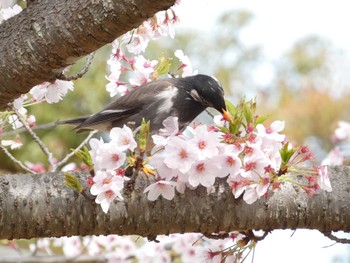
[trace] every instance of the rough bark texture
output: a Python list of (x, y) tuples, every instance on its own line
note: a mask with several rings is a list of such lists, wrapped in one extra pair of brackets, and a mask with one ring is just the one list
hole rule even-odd
[(36, 1), (21, 13), (0, 25), (0, 109), (6, 107), (7, 103), (12, 101), (21, 94), (29, 92), (30, 88), (45, 81), (54, 80), (59, 73), (66, 67), (74, 63), (81, 57), (86, 55), (108, 43), (112, 42), (115, 38), (136, 27), (160, 10), (168, 9), (176, 0), (65, 0), (42, 0)]
[[(52, 174), (26, 175), (6, 175), (0, 176), (0, 239), (43, 237), (100, 234), (116, 234), (123, 235), (136, 234), (152, 238), (159, 234), (194, 232), (209, 233), (221, 231), (227, 231), (249, 229), (293, 229), (298, 228), (317, 229), (324, 232), (340, 230), (350, 231), (350, 203), (349, 199), (350, 183), (350, 167), (342, 166), (331, 167), (333, 192), (329, 193), (322, 191), (318, 194), (310, 198), (301, 190), (290, 185), (275, 193), (271, 198), (248, 205), (242, 199), (235, 200), (225, 182), (217, 182), (216, 191), (207, 196), (206, 189), (200, 187), (196, 190), (177, 195), (174, 200), (170, 201), (161, 198), (154, 202), (148, 201), (143, 189), (149, 183), (147, 179), (141, 176), (136, 182), (134, 190), (125, 194), (123, 202), (117, 201), (112, 204), (108, 214), (104, 214), (99, 205), (68, 188), (64, 185), (62, 173)], [(86, 174), (76, 174), (81, 180), (85, 180)]]

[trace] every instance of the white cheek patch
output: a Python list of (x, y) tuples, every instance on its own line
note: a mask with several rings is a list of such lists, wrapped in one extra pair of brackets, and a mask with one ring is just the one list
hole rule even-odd
[(201, 96), (198, 93), (195, 89), (192, 89), (190, 92), (190, 96), (196, 101), (202, 104), (202, 105), (206, 105), (208, 106), (211, 104)]
[(169, 86), (168, 88), (156, 95), (157, 99), (162, 100), (163, 102), (160, 106), (158, 110), (158, 112), (169, 112), (172, 108), (174, 103), (173, 100), (177, 95), (178, 94), (178, 90), (177, 88), (173, 86)]

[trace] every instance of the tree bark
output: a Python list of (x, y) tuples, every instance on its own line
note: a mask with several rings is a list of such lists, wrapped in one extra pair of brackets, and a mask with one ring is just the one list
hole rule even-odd
[[(0, 239), (11, 239), (41, 237), (53, 237), (77, 235), (108, 234), (128, 235), (135, 234), (147, 237), (151, 239), (160, 234), (195, 232), (206, 234), (222, 231), (257, 229), (269, 230), (276, 229), (294, 229), (298, 228), (315, 229), (325, 232), (341, 230), (350, 231), (350, 202), (349, 198), (350, 184), (350, 167), (344, 166), (329, 167), (333, 175), (331, 179), (333, 191), (329, 193), (323, 191), (312, 197), (308, 197), (302, 189), (287, 185), (267, 199), (262, 199), (250, 205), (246, 204), (241, 198), (235, 200), (225, 181), (217, 182), (214, 191), (208, 195), (205, 188), (200, 187), (195, 190), (186, 190), (185, 194), (177, 194), (174, 200), (170, 201), (161, 198), (153, 202), (148, 201), (147, 196), (142, 190), (149, 184), (149, 180), (143, 176), (139, 176), (132, 191), (126, 190), (124, 194), (124, 201), (116, 201), (112, 204), (108, 213), (104, 214), (99, 205), (65, 186), (63, 173), (50, 173), (33, 175), (29, 174), (7, 175), (0, 176)], [(88, 175), (83, 173), (74, 174), (83, 182)]]
[(6, 21), (0, 25), (0, 109), (6, 107), (7, 103), (12, 101), (20, 95), (28, 92), (30, 88), (45, 81), (53, 81), (63, 69), (72, 64), (82, 57), (111, 42), (119, 36), (132, 29), (138, 27), (141, 23), (154, 15), (158, 11), (167, 9), (174, 4), (175, 0), (66, 0), (41, 0), (33, 3), (18, 15)]

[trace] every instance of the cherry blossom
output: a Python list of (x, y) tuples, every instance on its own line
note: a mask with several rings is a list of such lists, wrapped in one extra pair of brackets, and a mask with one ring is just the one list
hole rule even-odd
[(344, 162), (344, 157), (339, 147), (334, 147), (328, 154), (325, 159), (322, 160), (321, 165), (342, 165)]
[(55, 81), (51, 83), (49, 82), (45, 82), (32, 88), (29, 93), (31, 94), (36, 101), (40, 101), (45, 98), (48, 104), (49, 103), (56, 103), (59, 101), (67, 94), (68, 90), (72, 90), (74, 89), (72, 81), (56, 80)]
[(95, 168), (95, 169), (99, 170), (104, 169), (117, 169), (123, 165), (126, 160), (126, 154), (122, 151), (116, 147), (116, 146), (113, 142), (109, 142), (109, 143), (100, 144), (97, 149), (95, 149), (91, 152), (93, 152), (92, 158)]
[(171, 137), (168, 143), (165, 147), (165, 151), (170, 154), (165, 157), (164, 161), (167, 166), (172, 169), (178, 169), (182, 173), (187, 173), (190, 169), (192, 165), (198, 158), (198, 150), (189, 142), (181, 138), (177, 137)]
[(113, 145), (115, 142), (115, 147), (119, 149), (121, 151), (129, 150), (134, 151), (134, 150), (137, 146), (137, 144), (133, 136), (133, 132), (132, 131), (128, 126), (124, 125), (123, 128), (116, 127), (112, 129), (111, 130), (109, 134), (110, 137), (112, 141), (111, 142)]
[(329, 177), (330, 176), (330, 172), (328, 171), (328, 167), (326, 166), (321, 166), (318, 170), (318, 175), (319, 173), (318, 180), (318, 184), (320, 188), (328, 192), (331, 192), (332, 190), (332, 189)]
[(13, 7), (9, 7), (1, 9), (0, 10), (0, 24), (4, 21), (18, 14), (22, 11), (22, 9), (19, 5), (15, 4)]
[(21, 109), (23, 106), (23, 102), (29, 97), (25, 94), (22, 94), (20, 97), (14, 100), (13, 105), (17, 110)]
[(23, 143), (19, 140), (1, 140), (1, 144), (6, 147), (10, 146), (11, 150), (18, 149), (23, 146)]
[(220, 142), (218, 136), (216, 136), (216, 134), (212, 132), (208, 132), (208, 128), (206, 125), (202, 125), (198, 127), (196, 127), (193, 131), (194, 136), (191, 142), (198, 150), (198, 154), (200, 159), (210, 158), (215, 156), (218, 154), (219, 150), (219, 144)]
[(195, 75), (199, 72), (196, 70), (194, 71), (192, 67), (192, 64), (188, 57), (184, 55), (183, 51), (181, 50), (176, 50), (174, 54), (181, 62), (183, 64), (178, 68), (183, 70), (182, 77), (186, 77), (188, 76)]
[(160, 195), (164, 197), (164, 198), (168, 200), (172, 200), (174, 198), (175, 194), (175, 189), (176, 183), (168, 181), (160, 180), (150, 185), (144, 189), (144, 193), (147, 193), (148, 191), (148, 195), (147, 196), (150, 201), (155, 201)]
[(216, 176), (220, 173), (220, 168), (219, 164), (215, 161), (211, 159), (206, 159), (204, 160), (200, 160), (193, 163), (190, 170), (189, 171), (189, 182), (192, 186), (196, 187), (200, 184), (206, 187), (209, 187), (213, 185), (215, 181)]
[(338, 140), (344, 140), (350, 138), (350, 123), (348, 122), (343, 121), (339, 121), (338, 124), (339, 127), (335, 130), (334, 135), (335, 139)]

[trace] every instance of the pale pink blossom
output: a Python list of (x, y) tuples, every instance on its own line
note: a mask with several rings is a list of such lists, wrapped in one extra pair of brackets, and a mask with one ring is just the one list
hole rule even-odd
[(342, 165), (344, 162), (344, 156), (341, 151), (339, 147), (334, 147), (328, 154), (324, 160), (323, 158), (321, 165)]
[(189, 183), (194, 187), (198, 186), (200, 184), (206, 187), (209, 187), (213, 185), (215, 181), (215, 179), (220, 172), (220, 168), (219, 164), (211, 159), (206, 159), (204, 160), (200, 160), (195, 162), (192, 166), (188, 173), (189, 173)]
[(165, 180), (169, 181), (178, 175), (176, 169), (172, 169), (167, 166), (164, 161), (164, 158), (166, 158), (162, 155), (155, 155), (154, 157), (153, 155), (149, 163), (151, 166), (155, 168), (159, 177)]
[(95, 200), (96, 203), (101, 205), (101, 207), (104, 213), (107, 213), (109, 209), (112, 202), (117, 198), (123, 200), (123, 198), (120, 191), (123, 189), (117, 186), (119, 185), (112, 183), (107, 185), (105, 185), (102, 192), (100, 192), (97, 196)]
[(125, 95), (128, 91), (128, 87), (125, 85), (126, 83), (120, 81), (120, 75), (122, 71), (122, 66), (120, 62), (119, 61), (115, 61), (115, 63), (109, 68), (111, 68), (111, 72), (109, 76), (106, 77), (106, 78), (109, 82), (106, 86), (106, 90), (109, 92), (111, 97), (113, 97), (118, 94), (121, 95)]
[(56, 103), (59, 101), (67, 94), (68, 90), (74, 90), (73, 81), (55, 80), (55, 81), (51, 83), (49, 82), (45, 82), (32, 88), (29, 93), (31, 94), (36, 101), (41, 101), (44, 97), (48, 103)]
[(10, 150), (19, 149), (23, 144), (19, 139), (19, 138), (15, 140), (1, 140), (1, 144), (6, 147), (10, 147), (12, 149)]
[(13, 7), (9, 7), (1, 9), (0, 10), (0, 24), (5, 20), (6, 20), (18, 14), (22, 11), (22, 9), (19, 5), (15, 4)]
[(195, 75), (199, 72), (197, 71), (199, 70), (193, 71), (192, 64), (188, 56), (185, 56), (182, 50), (176, 50), (174, 54), (181, 62), (182, 63), (180, 67), (178, 68), (183, 70), (182, 77), (185, 77)]
[(116, 127), (111, 129), (109, 135), (112, 141), (111, 143), (114, 144), (117, 149), (121, 151), (129, 150), (134, 151), (134, 150), (137, 146), (137, 144), (133, 136), (133, 132), (132, 131), (128, 126), (124, 125), (123, 128)]
[(172, 137), (168, 142), (168, 143), (165, 147), (165, 151), (167, 154), (164, 161), (169, 168), (174, 169), (178, 169), (182, 173), (187, 173), (191, 167), (191, 166), (198, 158), (198, 153), (196, 148), (191, 144), (187, 141), (178, 137)]
[(219, 151), (218, 147), (219, 147), (220, 142), (218, 138), (216, 133), (210, 132), (208, 132), (208, 129), (206, 125), (203, 125), (199, 126), (195, 129), (193, 129), (194, 137), (191, 139), (191, 143), (195, 145), (195, 146), (198, 150), (199, 158), (201, 159), (210, 158), (217, 155)]
[(272, 140), (276, 141), (281, 142), (285, 139), (285, 135), (278, 133), (284, 130), (285, 122), (283, 121), (274, 121), (269, 127), (265, 128), (262, 124), (258, 124), (256, 127), (258, 135), (261, 137)]
[[(13, 114), (8, 117), (8, 122), (12, 127), (13, 130), (19, 129), (19, 128), (23, 127), (23, 125), (21, 121), (19, 120), (17, 115)], [(22, 109), (24, 109), (23, 107)]]
[(152, 135), (152, 139), (155, 145), (154, 150), (155, 151), (165, 146), (171, 138), (172, 136), (176, 136), (177, 135), (179, 131), (178, 123), (178, 119), (179, 118), (170, 116), (171, 117), (166, 118), (162, 123), (164, 127), (165, 128), (160, 129), (158, 133), (159, 134)]
[(25, 94), (22, 94), (21, 96), (14, 100), (13, 105), (17, 110), (21, 109), (23, 106), (24, 101), (29, 97)]
[(339, 127), (335, 130), (334, 136), (336, 140), (344, 140), (350, 138), (350, 123), (348, 122), (343, 121), (339, 121), (338, 124)]
[(332, 189), (329, 177), (330, 177), (331, 174), (327, 166), (320, 166), (318, 170), (318, 184), (320, 188), (328, 192), (331, 192), (332, 190)]
[(126, 44), (127, 50), (131, 53), (136, 55), (141, 53), (145, 51), (148, 45), (149, 41), (149, 39), (143, 35), (138, 34), (135, 30), (133, 33), (127, 32), (122, 38), (122, 42)]
[(175, 189), (176, 183), (168, 181), (160, 180), (150, 185), (144, 189), (144, 193), (148, 192), (148, 194), (147, 196), (150, 201), (155, 201), (160, 195), (164, 197), (164, 198), (168, 200), (172, 200), (174, 198), (175, 194)]
[(92, 156), (93, 163), (96, 170), (105, 169), (117, 169), (123, 165), (126, 160), (126, 155), (123, 151), (119, 150), (113, 142), (109, 142), (111, 143), (105, 143), (100, 145), (96, 152)]
[(224, 177), (228, 175), (230, 175), (232, 178), (236, 176), (239, 172), (242, 166), (242, 164), (241, 159), (237, 156), (239, 155), (241, 151), (237, 150), (236, 146), (232, 145), (226, 145), (222, 154), (218, 155), (215, 159), (220, 165), (221, 169), (221, 171), (218, 175), (218, 177)]

